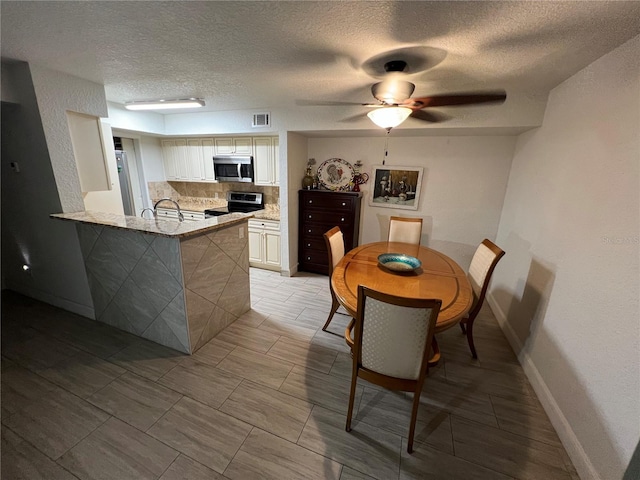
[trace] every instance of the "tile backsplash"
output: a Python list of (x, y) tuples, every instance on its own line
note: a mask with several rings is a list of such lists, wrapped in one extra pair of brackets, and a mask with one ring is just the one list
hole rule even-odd
[[(162, 182), (148, 182), (149, 195), (152, 200), (166, 197), (171, 198), (177, 201), (181, 199), (194, 203), (201, 203), (205, 204), (218, 203), (222, 206), (226, 205), (226, 195), (228, 191), (253, 192), (259, 192), (263, 193), (265, 206), (272, 206), (272, 208), (279, 206), (279, 187), (263, 186), (257, 186), (251, 183), (228, 182), (220, 183), (176, 182), (160, 181)], [(215, 200), (216, 192), (218, 195), (218, 201)]]

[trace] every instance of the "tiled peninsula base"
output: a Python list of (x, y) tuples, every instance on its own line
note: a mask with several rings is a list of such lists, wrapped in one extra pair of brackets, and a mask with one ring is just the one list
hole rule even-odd
[(97, 320), (185, 353), (193, 353), (242, 314), (250, 309), (250, 299), (247, 220), (224, 227), (188, 236), (160, 236), (139, 231), (85, 223), (76, 223)]

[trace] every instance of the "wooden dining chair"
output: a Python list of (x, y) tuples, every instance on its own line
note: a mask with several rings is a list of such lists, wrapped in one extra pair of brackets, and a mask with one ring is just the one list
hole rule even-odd
[(466, 334), (468, 342), (473, 358), (478, 358), (473, 339), (473, 328), (474, 322), (483, 304), (490, 280), (493, 272), (499, 260), (505, 255), (504, 251), (488, 239), (484, 239), (478, 247), (473, 257), (467, 274), (473, 290), (473, 304), (471, 309), (465, 317), (461, 320), (460, 325), (462, 332)]
[(422, 229), (422, 218), (408, 217), (403, 217), (391, 216), (389, 229), (388, 240), (390, 242), (401, 242), (415, 244), (420, 244), (420, 241)]
[(412, 453), (416, 419), (422, 390), (428, 368), (428, 363), (435, 326), (441, 305), (441, 299), (418, 299), (393, 296), (359, 285), (357, 314), (352, 326), (345, 331), (345, 340), (352, 345), (352, 354), (353, 362), (350, 395), (345, 431), (350, 432), (357, 380), (358, 377), (387, 389), (414, 392), (407, 449), (408, 453)]
[(328, 263), (329, 285), (332, 301), (331, 309), (328, 318), (321, 330), (326, 331), (333, 317), (340, 305), (337, 299), (331, 283), (331, 278), (334, 268), (340, 260), (344, 257), (345, 251), (343, 234), (337, 225), (323, 234), (328, 252)]

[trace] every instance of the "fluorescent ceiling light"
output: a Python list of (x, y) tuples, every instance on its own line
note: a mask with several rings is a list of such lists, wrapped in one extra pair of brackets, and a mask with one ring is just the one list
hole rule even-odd
[(205, 100), (193, 98), (187, 99), (164, 100), (152, 101), (129, 102), (125, 104), (125, 108), (131, 110), (151, 110), (170, 109), (193, 108), (199, 108), (205, 106)]
[(411, 108), (403, 107), (390, 106), (386, 107), (377, 108), (369, 112), (367, 115), (375, 124), (382, 128), (388, 129), (395, 128), (407, 119), (412, 112)]

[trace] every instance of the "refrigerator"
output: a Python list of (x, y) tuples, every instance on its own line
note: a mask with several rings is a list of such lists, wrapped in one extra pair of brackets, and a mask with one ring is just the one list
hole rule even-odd
[(121, 194), (123, 207), (125, 215), (135, 216), (134, 202), (128, 165), (126, 152), (117, 150), (115, 150), (117, 169), (120, 185)]

